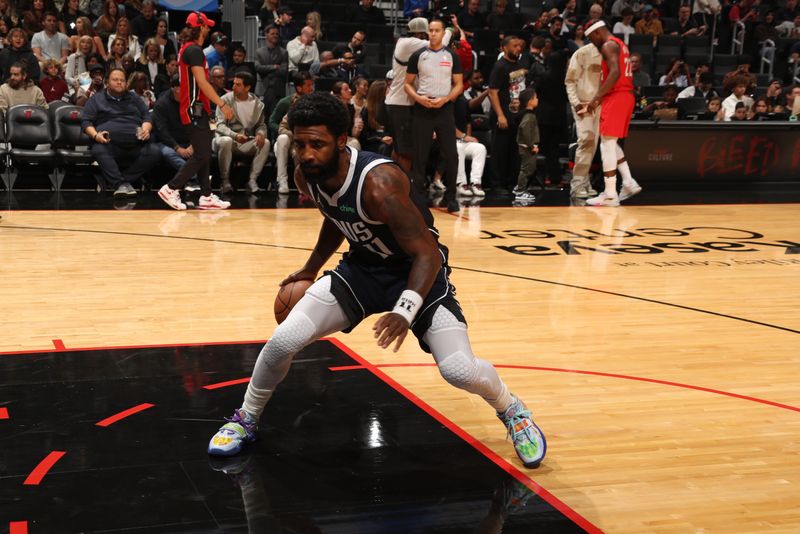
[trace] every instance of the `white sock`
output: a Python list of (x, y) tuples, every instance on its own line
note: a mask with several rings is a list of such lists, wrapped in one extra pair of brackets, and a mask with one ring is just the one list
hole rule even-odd
[(622, 178), (623, 185), (627, 186), (636, 184), (635, 180), (632, 177), (629, 166), (627, 161), (623, 161), (617, 168)]
[(262, 412), (267, 403), (270, 399), (274, 391), (270, 389), (258, 389), (254, 387), (251, 381), (248, 385), (242, 406), (242, 409), (255, 420), (259, 420)]
[(604, 192), (606, 196), (614, 198), (618, 198), (618, 194), (616, 189), (617, 181), (617, 176), (611, 177), (604, 177), (605, 186), (605, 190)]

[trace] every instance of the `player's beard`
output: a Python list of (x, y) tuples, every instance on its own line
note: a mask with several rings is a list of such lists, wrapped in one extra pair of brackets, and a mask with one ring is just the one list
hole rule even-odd
[(319, 184), (332, 177), (335, 176), (338, 171), (339, 166), (340, 152), (337, 148), (329, 161), (325, 165), (313, 164), (307, 164), (301, 163), (300, 167), (304, 177), (306, 180), (316, 184)]

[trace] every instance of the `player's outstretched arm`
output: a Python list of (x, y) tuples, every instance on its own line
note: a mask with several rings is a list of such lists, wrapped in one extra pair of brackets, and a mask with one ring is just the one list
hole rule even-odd
[[(322, 268), (330, 258), (338, 249), (344, 240), (344, 236), (338, 228), (330, 221), (324, 217), (319, 233), (317, 241), (305, 265), (299, 270), (285, 278), (280, 285), (282, 286), (298, 280), (307, 280), (314, 281)], [(295, 182), (299, 190), (306, 195), (311, 196), (306, 183), (299, 168), (295, 170)]]
[(386, 224), (397, 242), (413, 260), (406, 288), (412, 298), (407, 300), (402, 297), (393, 311), (384, 315), (375, 323), (374, 330), (379, 346), (386, 349), (397, 339), (394, 351), (398, 350), (408, 332), (409, 325), (425, 297), (430, 290), (441, 266), (441, 256), (436, 243), (421, 214), (411, 200), (409, 193), (410, 183), (407, 176), (395, 165), (379, 165), (369, 173), (366, 181), (363, 200), (365, 209), (370, 217)]

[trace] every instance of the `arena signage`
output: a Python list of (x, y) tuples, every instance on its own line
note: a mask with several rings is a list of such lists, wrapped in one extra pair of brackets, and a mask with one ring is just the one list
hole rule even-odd
[(689, 255), (723, 253), (727, 256), (731, 253), (740, 254), (771, 252), (781, 255), (800, 255), (800, 240), (768, 239), (763, 233), (745, 229), (697, 226), (680, 228), (650, 227), (630, 229), (614, 229), (604, 233), (592, 229), (577, 230), (557, 229), (516, 229), (491, 232), (483, 229), (481, 239), (491, 241), (494, 247), (505, 252), (525, 256), (567, 256), (592, 254), (609, 255), (656, 255), (670, 252)]

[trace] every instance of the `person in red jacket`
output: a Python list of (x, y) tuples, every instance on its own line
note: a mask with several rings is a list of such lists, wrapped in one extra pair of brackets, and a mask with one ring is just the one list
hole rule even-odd
[(62, 65), (58, 60), (50, 59), (43, 62), (43, 69), (45, 74), (40, 81), (39, 85), (43, 93), (45, 98), (48, 103), (63, 100), (64, 96), (69, 93), (69, 88), (63, 77)]

